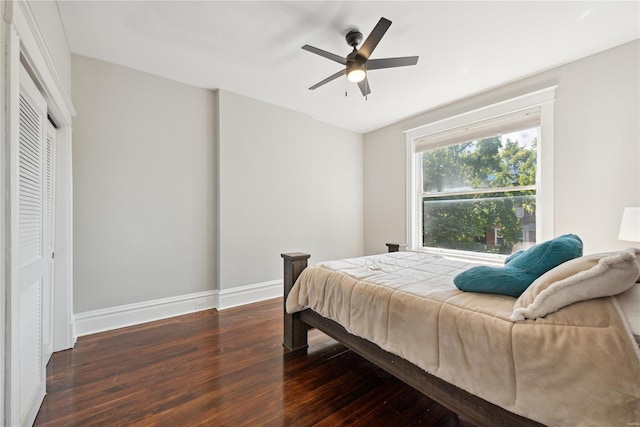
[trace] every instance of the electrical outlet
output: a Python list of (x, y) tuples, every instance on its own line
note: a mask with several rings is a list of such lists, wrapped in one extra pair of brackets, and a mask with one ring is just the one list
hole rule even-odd
[(206, 304), (206, 299), (199, 299), (197, 300), (196, 301), (196, 309), (201, 309), (205, 308)]

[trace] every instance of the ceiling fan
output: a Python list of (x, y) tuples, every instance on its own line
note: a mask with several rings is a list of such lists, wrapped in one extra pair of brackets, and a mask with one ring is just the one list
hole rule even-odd
[(309, 45), (305, 45), (301, 48), (344, 65), (344, 69), (330, 76), (309, 88), (310, 90), (314, 90), (323, 85), (345, 74), (350, 81), (357, 83), (363, 96), (367, 96), (371, 91), (367, 76), (367, 71), (388, 68), (416, 65), (419, 57), (418, 56), (376, 59), (368, 59), (390, 26), (392, 22), (387, 19), (382, 17), (359, 49), (356, 48), (363, 39), (362, 33), (355, 29), (348, 32), (345, 37), (347, 44), (353, 47), (353, 51), (344, 58), (340, 56)]

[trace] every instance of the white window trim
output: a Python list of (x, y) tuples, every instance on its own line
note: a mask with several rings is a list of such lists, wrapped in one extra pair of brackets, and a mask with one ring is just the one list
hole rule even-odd
[[(526, 94), (506, 100), (481, 108), (430, 123), (405, 131), (406, 151), (406, 196), (407, 204), (406, 233), (407, 249), (417, 251), (425, 251), (421, 244), (421, 213), (420, 206), (417, 202), (422, 189), (417, 186), (417, 177), (421, 169), (420, 157), (415, 155), (415, 141), (422, 137), (517, 111), (540, 106), (540, 143), (538, 149), (536, 179), (538, 203), (536, 209), (536, 240), (540, 242), (554, 238), (553, 213), (554, 198), (553, 193), (554, 112), (555, 92), (557, 85)], [(458, 251), (443, 249), (436, 252), (460, 255), (464, 254), (477, 258), (497, 259), (505, 257), (489, 254), (471, 254), (465, 251)]]

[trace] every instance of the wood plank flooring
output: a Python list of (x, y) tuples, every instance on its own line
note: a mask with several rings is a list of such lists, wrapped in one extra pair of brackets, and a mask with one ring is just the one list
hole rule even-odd
[(225, 426), (358, 426), (470, 426), (454, 414), (365, 360), (319, 331), (309, 331), (309, 349), (290, 353), (282, 347), (282, 299), (277, 299), (221, 311), (211, 310), (79, 338), (75, 349), (55, 353), (48, 365), (47, 394), (34, 425), (69, 426)]

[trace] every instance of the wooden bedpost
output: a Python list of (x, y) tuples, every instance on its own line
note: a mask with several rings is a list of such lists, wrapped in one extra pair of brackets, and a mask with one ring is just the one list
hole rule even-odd
[(394, 252), (399, 252), (400, 250), (400, 248), (402, 248), (406, 247), (406, 244), (396, 243), (386, 243), (387, 248), (389, 253)]
[(307, 347), (307, 334), (308, 326), (300, 318), (300, 313), (295, 313), (291, 314), (287, 313), (285, 307), (287, 297), (297, 279), (301, 273), (307, 266), (307, 261), (311, 256), (305, 253), (296, 252), (292, 253), (280, 254), (284, 260), (284, 298), (283, 302), (284, 320), (284, 334), (283, 345), (291, 351), (301, 349)]

